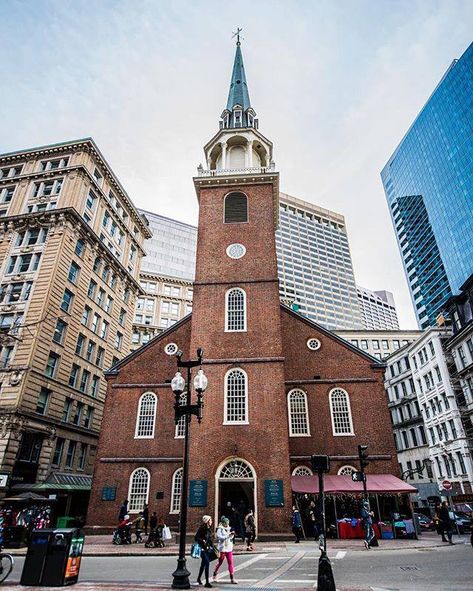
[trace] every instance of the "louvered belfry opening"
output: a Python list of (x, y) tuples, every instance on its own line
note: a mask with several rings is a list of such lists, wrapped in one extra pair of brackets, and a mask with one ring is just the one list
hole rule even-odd
[(225, 211), (224, 216), (224, 223), (239, 223), (248, 221), (248, 203), (247, 196), (240, 192), (232, 192), (226, 196), (224, 207)]

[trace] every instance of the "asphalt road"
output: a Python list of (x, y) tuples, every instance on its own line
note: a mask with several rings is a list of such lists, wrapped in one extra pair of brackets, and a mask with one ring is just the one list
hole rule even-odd
[[(335, 551), (329, 553), (337, 587), (368, 589), (376, 591), (473, 591), (473, 549), (470, 544), (458, 544), (454, 546), (405, 550)], [(311, 543), (304, 543), (297, 546), (288, 546), (287, 551), (276, 554), (249, 554), (235, 557), (236, 577), (240, 588), (292, 589), (313, 587), (316, 582), (318, 554)], [(176, 557), (152, 556), (130, 557), (85, 557), (80, 571), (80, 581), (85, 582), (155, 583), (164, 586), (170, 585), (172, 571), (176, 565)], [(16, 558), (14, 574), (9, 578), (8, 583), (18, 582), (23, 564), (23, 558)], [(216, 587), (229, 587), (229, 577), (223, 564)], [(195, 583), (199, 562), (189, 558), (187, 564), (192, 573), (192, 582)]]

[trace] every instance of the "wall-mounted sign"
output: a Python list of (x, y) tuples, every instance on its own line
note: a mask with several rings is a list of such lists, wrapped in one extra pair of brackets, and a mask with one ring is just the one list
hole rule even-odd
[(208, 484), (207, 480), (191, 480), (189, 490), (189, 507), (207, 507), (207, 496)]
[(10, 474), (8, 473), (0, 473), (0, 488), (5, 488), (8, 486), (8, 482)]
[(105, 501), (115, 501), (116, 499), (116, 487), (103, 487), (102, 490), (102, 494), (101, 499)]
[(280, 507), (284, 506), (283, 484), (283, 480), (272, 479), (272, 480), (264, 480), (265, 494), (265, 507)]
[(164, 498), (164, 493), (163, 491), (159, 491), (157, 492), (156, 493), (156, 500), (160, 500)]

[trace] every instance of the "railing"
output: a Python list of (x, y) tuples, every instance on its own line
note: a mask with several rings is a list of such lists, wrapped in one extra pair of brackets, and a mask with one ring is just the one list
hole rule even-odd
[(205, 170), (198, 166), (198, 177), (208, 177), (221, 176), (247, 174), (262, 174), (271, 173), (275, 171), (275, 167), (274, 162), (267, 167), (251, 167), (232, 169), (219, 169)]

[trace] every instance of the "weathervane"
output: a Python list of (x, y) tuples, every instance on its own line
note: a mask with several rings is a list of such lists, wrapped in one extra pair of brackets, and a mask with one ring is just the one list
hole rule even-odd
[[(237, 28), (236, 32), (233, 33), (232, 38), (236, 36), (237, 38), (237, 44), (238, 46), (241, 45), (240, 38), (240, 34), (243, 29), (238, 27)], [(243, 37), (242, 38), (243, 40)]]

